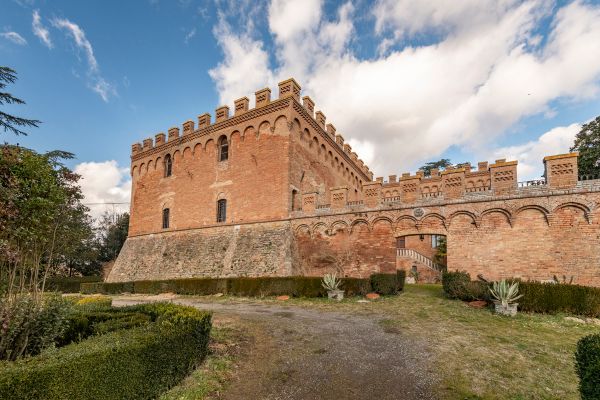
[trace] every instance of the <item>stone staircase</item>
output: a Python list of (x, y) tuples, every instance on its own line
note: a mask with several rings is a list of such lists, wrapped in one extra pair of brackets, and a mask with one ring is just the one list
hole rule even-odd
[(397, 251), (397, 257), (403, 257), (411, 259), (427, 267), (432, 270), (437, 272), (441, 272), (445, 270), (445, 266), (442, 265), (435, 262), (430, 258), (412, 249), (398, 248)]

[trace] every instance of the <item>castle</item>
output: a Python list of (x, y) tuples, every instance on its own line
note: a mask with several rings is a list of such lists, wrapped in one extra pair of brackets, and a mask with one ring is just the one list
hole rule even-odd
[(228, 106), (217, 107), (214, 123), (208, 113), (183, 123), (182, 133), (177, 126), (133, 146), (131, 157), (132, 195), (129, 236), (107, 280), (111, 282), (200, 277), (320, 275), (334, 271), (343, 276), (364, 277), (376, 272), (392, 273), (398, 269), (417, 270), (424, 278), (438, 275), (440, 267), (434, 257), (442, 237), (447, 239), (447, 269), (459, 269), (491, 279), (507, 277), (547, 281), (555, 276), (573, 278), (574, 283), (600, 286), (600, 180), (579, 180), (576, 153), (544, 157), (545, 181), (517, 182), (517, 161), (480, 162), (475, 170), (468, 165), (439, 171), (433, 169), (428, 177), (421, 172), (373, 179), (373, 173), (336, 131), (309, 96), (301, 97), (299, 84), (293, 78), (279, 83), (279, 97), (272, 100), (269, 88), (255, 92), (255, 108), (249, 110), (249, 98), (236, 99), (232, 116)]

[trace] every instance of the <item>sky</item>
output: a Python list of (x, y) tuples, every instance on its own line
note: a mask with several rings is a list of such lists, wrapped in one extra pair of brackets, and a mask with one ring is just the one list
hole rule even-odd
[[(488, 161), (503, 158), (519, 160), (519, 180), (535, 179), (543, 173), (543, 156), (568, 152), (582, 124), (600, 115), (600, 1), (505, 0), (466, 0), (412, 1), (408, 0), (346, 1), (316, 0), (127, 0), (0, 0), (0, 64), (17, 70), (19, 80), (7, 90), (28, 104), (5, 107), (4, 111), (43, 121), (39, 128), (28, 129), (27, 137), (0, 132), (0, 140), (44, 151), (58, 149), (72, 152), (77, 156), (67, 164), (82, 176), (81, 185), (88, 204), (130, 201), (130, 145), (210, 111), (223, 104), (233, 107), (233, 100), (247, 95), (253, 103), (254, 91), (267, 86), (277, 93), (277, 82), (294, 77), (316, 105), (378, 177), (415, 171), (426, 162), (449, 157), (454, 163)], [(91, 205), (96, 215), (107, 207)]]

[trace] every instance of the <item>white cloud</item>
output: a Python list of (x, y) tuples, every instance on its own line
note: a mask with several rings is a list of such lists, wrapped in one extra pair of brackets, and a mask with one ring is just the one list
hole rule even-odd
[(108, 102), (110, 96), (116, 96), (117, 94), (116, 89), (103, 78), (98, 76), (91, 85), (91, 89), (98, 94), (102, 98), (104, 102)]
[(302, 36), (308, 31), (317, 27), (321, 18), (322, 0), (306, 0), (302, 1), (288, 0), (273, 0), (270, 5), (269, 10), (269, 27), (278, 40), (283, 41), (294, 40)]
[[(584, 100), (598, 95), (598, 80), (600, 76), (600, 46), (591, 45), (600, 42), (600, 5), (575, 1), (561, 7), (548, 0), (459, 0), (452, 2), (379, 1), (374, 8), (374, 33), (378, 35), (380, 55), (372, 59), (361, 59), (354, 52), (352, 44), (356, 34), (353, 23), (364, 15), (364, 10), (356, 10), (350, 2), (340, 6), (333, 20), (324, 14), (322, 1), (290, 2), (274, 0), (269, 7), (268, 22), (274, 45), (272, 52), (259, 36), (246, 30), (236, 31), (222, 19), (215, 32), (225, 56), (224, 61), (210, 72), (224, 103), (294, 75), (302, 86), (304, 94), (309, 94), (346, 139), (352, 139), (353, 147), (378, 175), (413, 170), (423, 162), (437, 157), (454, 144), (473, 154), (489, 154), (495, 146), (493, 142), (526, 116), (555, 113), (550, 104), (557, 100)], [(427, 34), (435, 42), (423, 45), (408, 45), (405, 38)], [(550, 23), (548, 35), (544, 40), (539, 36), (548, 19)]]
[(61, 19), (57, 18), (52, 21), (53, 26), (60, 29), (64, 29), (71, 35), (74, 40), (76, 45), (79, 49), (83, 50), (86, 56), (88, 63), (89, 69), (95, 73), (98, 69), (98, 64), (94, 54), (93, 48), (91, 44), (87, 39), (83, 30), (76, 24), (72, 22), (67, 19)]
[(502, 158), (518, 161), (518, 179), (521, 181), (526, 180), (539, 179), (543, 171), (543, 158), (548, 155), (568, 153), (573, 144), (576, 134), (581, 130), (581, 124), (574, 123), (574, 124), (554, 128), (543, 134), (536, 140), (517, 145), (504, 147), (494, 150), (489, 158), (490, 160)]
[(106, 211), (112, 212), (114, 210), (120, 212), (129, 211), (129, 204), (107, 204), (110, 203), (129, 203), (131, 191), (131, 181), (129, 177), (129, 168), (121, 168), (115, 160), (100, 162), (86, 162), (76, 165), (74, 172), (82, 176), (79, 182), (84, 196), (83, 202), (89, 207), (93, 217), (97, 218)]
[(215, 34), (224, 54), (224, 60), (216, 67), (210, 70), (209, 74), (216, 83), (220, 95), (220, 99), (223, 104), (244, 96), (247, 93), (253, 92), (273, 82), (272, 75), (268, 67), (269, 58), (260, 41), (256, 41), (244, 35), (239, 35), (232, 32), (222, 18), (220, 23), (215, 29)]
[(26, 39), (16, 32), (12, 31), (10, 31), (6, 32), (0, 33), (0, 36), (18, 45), (26, 45), (27, 43)]
[(50, 37), (50, 34), (47, 28), (43, 25), (41, 21), (41, 17), (38, 10), (34, 10), (32, 17), (33, 18), (32, 23), (32, 29), (34, 34), (49, 48), (53, 48), (53, 44)]
[(196, 34), (196, 28), (194, 27), (185, 35), (184, 42), (186, 44), (188, 44), (189, 40), (193, 38)]
[(463, 32), (476, 30), (481, 26), (493, 23), (518, 3), (518, 0), (458, 0), (439, 2), (430, 2), (426, 1), (416, 2), (409, 0), (378, 0), (373, 8), (373, 14), (375, 18), (375, 32), (379, 34), (391, 31), (396, 39), (400, 39), (424, 33), (436, 33), (441, 34), (459, 31)]
[(99, 65), (94, 54), (93, 46), (87, 38), (83, 29), (75, 23), (67, 19), (62, 19), (56, 18), (52, 20), (52, 25), (57, 28), (66, 30), (74, 41), (77, 48), (84, 52), (87, 60), (88, 68), (88, 85), (92, 91), (98, 94), (104, 102), (108, 102), (111, 96), (117, 96), (117, 91), (115, 86), (110, 83), (100, 75)]

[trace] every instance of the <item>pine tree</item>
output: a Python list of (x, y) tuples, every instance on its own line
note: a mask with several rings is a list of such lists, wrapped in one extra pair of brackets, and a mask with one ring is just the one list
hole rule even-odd
[(600, 178), (600, 115), (595, 120), (583, 125), (580, 131), (576, 136), (574, 145), (569, 151), (579, 151), (578, 164), (579, 175), (583, 175)]
[[(41, 122), (37, 120), (28, 119), (19, 117), (0, 111), (0, 127), (4, 129), (4, 132), (10, 131), (17, 135), (26, 135), (28, 134), (18, 128), (22, 127), (37, 127)], [(15, 82), (17, 78), (16, 71), (8, 67), (0, 66), (0, 106), (7, 104), (26, 104), (23, 100), (19, 99), (4, 91), (7, 85)]]
[(441, 160), (433, 162), (429, 162), (419, 168), (419, 170), (423, 171), (425, 176), (427, 177), (431, 175), (431, 170), (434, 169), (438, 169), (442, 170), (452, 165), (452, 164), (449, 159), (441, 159)]

